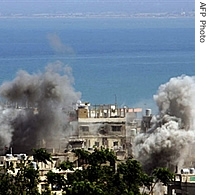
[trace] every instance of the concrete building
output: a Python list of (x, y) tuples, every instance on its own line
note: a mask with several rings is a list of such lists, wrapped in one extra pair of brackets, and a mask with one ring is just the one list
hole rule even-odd
[(128, 107), (119, 108), (115, 105), (97, 105), (91, 106), (90, 103), (83, 103), (79, 100), (76, 105), (76, 117), (70, 117), (71, 119), (75, 119), (70, 121), (70, 128), (72, 133), (70, 136), (69, 141), (67, 145), (67, 151), (73, 148), (83, 148), (89, 150), (93, 150), (94, 147), (102, 147), (112, 149), (119, 154), (125, 153), (127, 156), (132, 154), (131, 150), (133, 137), (137, 134), (137, 131), (140, 131), (140, 119), (138, 119), (137, 114), (143, 110), (140, 108), (126, 108)]
[(175, 177), (175, 181), (170, 183), (167, 187), (167, 195), (195, 195), (195, 173), (193, 172), (188, 172), (190, 173), (185, 173), (177, 174)]
[(151, 124), (152, 114), (151, 109), (146, 109), (145, 114), (142, 118), (141, 125), (141, 130), (142, 132), (146, 132), (147, 130), (151, 128)]
[[(95, 105), (91, 106), (90, 103), (83, 103), (79, 100), (75, 106), (75, 110), (69, 113), (69, 139), (60, 138), (59, 148), (47, 148), (52, 155), (53, 159), (53, 162), (48, 164), (40, 163), (36, 166), (39, 166), (40, 176), (41, 181), (39, 187), (40, 192), (46, 187), (46, 183), (44, 182), (46, 178), (45, 174), (51, 170), (54, 172), (62, 174), (66, 174), (66, 171), (61, 172), (55, 168), (63, 161), (69, 160), (76, 163), (77, 159), (74, 154), (70, 152), (72, 149), (81, 148), (91, 151), (93, 151), (95, 147), (101, 147), (113, 149), (119, 160), (123, 160), (132, 155), (132, 144), (135, 137), (138, 133), (146, 132), (147, 130), (151, 128), (151, 123), (152, 116), (151, 109), (146, 109), (145, 115), (141, 118), (138, 114), (142, 112), (142, 108), (128, 108), (126, 107), (120, 108), (113, 104), (107, 105)], [(165, 193), (169, 195), (183, 195), (187, 194), (194, 195), (195, 181), (195, 177), (194, 173), (186, 173), (186, 170), (182, 170), (184, 171), (177, 175), (175, 182), (171, 183)], [(33, 161), (32, 157), (28, 158), (25, 154), (21, 154), (15, 155), (9, 154), (6, 156), (0, 156), (0, 166), (8, 166), (12, 162), (17, 173), (19, 164), (21, 160), (25, 160), (27, 158), (32, 161)], [(56, 191), (57, 195), (62, 192)], [(41, 143), (39, 147), (44, 147)], [(53, 185), (49, 187), (53, 190)], [(191, 159), (189, 159), (190, 163)]]
[[(38, 187), (39, 193), (41, 193), (47, 188), (48, 188), (53, 191), (50, 193), (58, 195), (62, 195), (62, 190), (57, 188), (57, 186), (53, 186), (46, 183), (46, 174), (50, 171), (61, 174), (66, 175), (67, 173), (71, 173), (74, 171), (67, 170), (63, 171), (56, 168), (57, 167), (58, 167), (61, 162), (69, 160), (69, 161), (77, 163), (77, 158), (74, 153), (54, 153), (56, 154), (52, 154), (52, 162), (47, 162), (47, 164), (46, 164), (42, 162), (38, 162), (38, 163), (34, 161), (33, 156), (28, 156), (25, 154), (7, 154), (4, 156), (0, 156), (0, 170), (3, 170), (3, 167), (8, 168), (12, 165), (14, 171), (10, 170), (7, 172), (13, 175), (16, 175), (20, 169), (20, 166), (24, 164), (25, 165), (32, 163), (33, 168), (35, 169), (39, 168), (39, 183), (37, 187)], [(82, 169), (80, 166), (79, 168), (75, 168), (75, 170), (78, 169)]]

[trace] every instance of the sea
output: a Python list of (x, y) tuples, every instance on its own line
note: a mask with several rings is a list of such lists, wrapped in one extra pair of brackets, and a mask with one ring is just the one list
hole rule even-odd
[(74, 80), (74, 85), (75, 91), (82, 92), (81, 101), (89, 102), (93, 105), (98, 104), (116, 104), (120, 106), (150, 108), (156, 112), (158, 111), (155, 103), (153, 97), (157, 92), (160, 85), (168, 82), (171, 78), (183, 75), (195, 76), (195, 18), (180, 17), (168, 18), (129, 18), (117, 17), (99, 18), (101, 17), (89, 18), (29, 18), (25, 18), (0, 18), (0, 85), (7, 81), (11, 81), (16, 77), (16, 73), (20, 70), (24, 70), (31, 74), (35, 74), (39, 72), (43, 72), (48, 64), (57, 62), (59, 61), (67, 66), (71, 67)]

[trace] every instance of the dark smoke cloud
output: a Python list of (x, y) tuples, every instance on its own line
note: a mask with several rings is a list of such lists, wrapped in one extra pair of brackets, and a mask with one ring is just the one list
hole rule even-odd
[(160, 166), (164, 167), (168, 167), (174, 170), (176, 166), (180, 167), (185, 166), (193, 166), (194, 162), (194, 139), (195, 141), (194, 132), (194, 94), (195, 86), (194, 77), (184, 76), (185, 75), (175, 78), (171, 78), (169, 82), (160, 86), (156, 96), (154, 96), (154, 100), (155, 100), (159, 109), (159, 115), (152, 118), (153, 125), (148, 132), (139, 134), (135, 139), (134, 148), (134, 152), (137, 159), (142, 163), (145, 170), (150, 171), (156, 167)]
[(0, 97), (12, 108), (1, 108), (0, 111), (0, 145), (1, 149), (5, 145), (11, 145), (14, 152), (26, 152), (31, 150), (31, 148), (40, 147), (58, 147), (59, 141), (60, 138), (67, 137), (70, 133), (66, 128), (69, 118), (67, 112), (73, 110), (72, 105), (80, 98), (81, 94), (75, 91), (73, 87), (74, 81), (69, 67), (65, 67), (61, 62), (57, 62), (49, 65), (44, 73), (34, 74), (30, 74), (22, 70), (17, 73), (17, 77), (13, 81), (4, 83), (0, 87)]

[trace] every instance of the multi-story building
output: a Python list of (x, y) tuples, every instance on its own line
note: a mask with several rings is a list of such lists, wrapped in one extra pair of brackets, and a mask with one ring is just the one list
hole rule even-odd
[[(39, 182), (38, 186), (37, 186), (40, 193), (41, 193), (47, 188), (49, 188), (52, 192), (52, 194), (61, 195), (62, 195), (62, 189), (58, 189), (57, 186), (54, 186), (50, 184), (46, 183), (46, 174), (50, 171), (61, 174), (66, 175), (67, 173), (71, 173), (74, 171), (70, 170), (61, 170), (57, 168), (61, 162), (69, 160), (71, 162), (75, 162), (76, 165), (76, 163), (78, 158), (76, 157), (74, 153), (55, 153), (57, 154), (52, 154), (52, 162), (47, 161), (47, 164), (46, 164), (42, 162), (35, 162), (33, 156), (29, 156), (25, 154), (7, 154), (4, 156), (0, 156), (0, 171), (4, 171), (3, 167), (4, 168), (7, 169), (8, 173), (12, 174), (13, 175), (17, 175), (20, 170), (21, 167), (30, 164), (32, 165), (34, 169), (38, 169), (39, 171)], [(83, 169), (80, 167), (78, 167), (74, 169)], [(10, 166), (12, 166), (12, 170), (11, 171)]]
[(118, 153), (122, 155), (123, 152), (128, 155), (132, 155), (131, 146), (132, 139), (140, 128), (140, 119), (137, 118), (137, 113), (143, 111), (139, 108), (126, 108), (128, 107), (119, 108), (115, 105), (99, 105), (91, 106), (87, 103), (78, 102), (76, 106), (76, 117), (70, 117), (75, 120), (70, 121), (70, 128), (72, 133), (70, 137), (67, 149), (68, 150), (72, 148), (83, 148), (91, 150), (95, 147), (102, 147), (112, 149)]
[(190, 170), (186, 172), (182, 169), (180, 174), (176, 174), (175, 179), (174, 181), (170, 183), (167, 187), (167, 195), (187, 195), (187, 194), (191, 195), (195, 195), (195, 175), (194, 168), (189, 168), (191, 169), (184, 169), (186, 170)]
[[(57, 153), (52, 155), (52, 162), (49, 162), (46, 164), (42, 162), (34, 162), (33, 156), (28, 156), (25, 154), (8, 154), (5, 156), (0, 156), (0, 168), (5, 167), (9, 167), (12, 162), (14, 170), (15, 171), (9, 171), (11, 174), (16, 175), (20, 169), (20, 164), (24, 162), (26, 165), (29, 161), (30, 162), (32, 163), (34, 168), (39, 168), (39, 181), (40, 181), (38, 185), (39, 192), (41, 193), (46, 189), (44, 188), (49, 188), (52, 192), (52, 194), (61, 195), (62, 195), (62, 189), (55, 185), (49, 185), (46, 181), (46, 174), (50, 171), (54, 172), (55, 173), (63, 174), (65, 177), (67, 173), (71, 173), (74, 171), (68, 170), (60, 170), (55, 167), (58, 167), (61, 162), (69, 160), (69, 161), (74, 162), (76, 163), (78, 159), (75, 155), (76, 154), (69, 152), (71, 153)], [(185, 168), (175, 175), (175, 177), (174, 181), (169, 183), (169, 185), (165, 186), (161, 184), (158, 188), (153, 190), (153, 194), (156, 195), (162, 194), (166, 195), (184, 195), (188, 194), (193, 195), (195, 194), (195, 172), (194, 168)], [(78, 169), (82, 170), (82, 167), (78, 167), (74, 169)]]

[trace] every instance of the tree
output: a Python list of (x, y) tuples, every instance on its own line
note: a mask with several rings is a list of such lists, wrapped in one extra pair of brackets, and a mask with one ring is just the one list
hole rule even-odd
[(106, 149), (102, 147), (100, 149), (96, 148), (95, 147), (94, 152), (90, 154), (88, 160), (89, 158), (89, 164), (93, 166), (104, 164), (108, 162), (110, 163), (110, 165), (113, 169), (114, 172), (115, 168), (115, 164), (117, 160), (117, 158), (114, 152), (111, 150), (107, 148)]
[(65, 185), (65, 180), (63, 175), (58, 173), (55, 173), (51, 171), (50, 171), (45, 175), (47, 176), (47, 180), (48, 184), (51, 184), (52, 188), (52, 190), (61, 190)]
[[(117, 160), (116, 156), (112, 150), (101, 148), (95, 148), (93, 153), (85, 153), (83, 148), (80, 152), (79, 148), (77, 151), (77, 155), (80, 154), (80, 156), (86, 163), (86, 167), (82, 170), (78, 170), (71, 174), (67, 174), (68, 190), (69, 194), (73, 193), (77, 194), (81, 193), (82, 194), (87, 193), (84, 189), (89, 188), (91, 193), (95, 192), (96, 189), (104, 195), (142, 195), (151, 194), (157, 182), (161, 182), (165, 185), (173, 179), (173, 175), (170, 171), (165, 168), (158, 168), (154, 170), (152, 175), (148, 175), (143, 169), (140, 163), (133, 159), (129, 159), (124, 162), (119, 162), (116, 170), (115, 165)], [(106, 163), (109, 162), (109, 164)]]
[(36, 195), (39, 194), (37, 185), (39, 184), (39, 171), (34, 169), (34, 168), (30, 163), (29, 165), (24, 167), (23, 170), (22, 174), (25, 182), (25, 186), (27, 193), (28, 194), (32, 195)]
[(74, 167), (73, 163), (69, 161), (63, 161), (57, 168), (60, 170), (72, 170), (73, 172), (74, 168), (72, 167)]
[(16, 175), (14, 169), (14, 168), (11, 162), (9, 167), (4, 167), (4, 169), (0, 175), (0, 195), (23, 195), (21, 194), (30, 195), (39, 195), (38, 188), (37, 186), (39, 182), (39, 174), (38, 170), (35, 170), (31, 164), (32, 163), (28, 162), (25, 160), (20, 166), (18, 171)]
[(17, 192), (15, 187), (14, 180), (15, 179), (14, 176), (9, 173), (2, 173), (4, 174), (0, 174), (0, 195), (11, 195)]
[(48, 153), (46, 149), (42, 148), (38, 149), (33, 149), (34, 155), (33, 153), (34, 160), (38, 162), (42, 162), (46, 164), (47, 164), (47, 161), (52, 162), (52, 158), (50, 153), (49, 152)]
[(170, 183), (169, 182), (173, 181), (175, 175), (173, 174), (175, 173), (170, 172), (168, 168), (161, 167), (157, 167), (159, 168), (154, 169), (152, 173), (153, 177), (153, 186), (152, 184), (150, 193), (151, 195), (152, 191), (157, 183), (160, 182), (164, 185), (166, 186)]
[(88, 158), (90, 154), (89, 152), (83, 149), (75, 149), (71, 151), (76, 154), (74, 155), (78, 157), (78, 167), (82, 166), (83, 164), (87, 164), (88, 162)]
[[(117, 160), (116, 156), (112, 150), (102, 148), (97, 150), (97, 148), (91, 153), (87, 152), (83, 149), (74, 151), (76, 155), (80, 157), (86, 165), (82, 170), (76, 170), (64, 176), (65, 172), (61, 173), (54, 173), (53, 171), (49, 171), (46, 175), (46, 182), (52, 186), (52, 190), (62, 190), (65, 195), (79, 195), (77, 194), (96, 195), (151, 195), (156, 184), (160, 182), (164, 185), (166, 185), (173, 180), (174, 174), (172, 173), (166, 168), (159, 167), (153, 170), (152, 174), (148, 175), (143, 169), (139, 161), (129, 159), (124, 162), (119, 162), (116, 170), (114, 164), (115, 166)], [(13, 163), (11, 163), (0, 171), (0, 195), (39, 195), (37, 187), (39, 180), (39, 169), (34, 169), (33, 165), (27, 159), (23, 159), (19, 165), (19, 169), (16, 175), (14, 172)], [(46, 163), (51, 160), (51, 156), (42, 148), (37, 150), (36, 149), (34, 155), (37, 162), (42, 162)], [(68, 161), (64, 161), (57, 167), (61, 170), (73, 170), (73, 163)], [(49, 189), (42, 193), (42, 195), (47, 195), (51, 194)]]
[[(97, 190), (102, 194), (106, 195), (110, 194), (119, 195), (124, 194), (122, 193), (123, 191), (125, 195), (129, 191), (127, 190), (128, 186), (123, 179), (123, 177), (115, 170), (115, 166), (117, 159), (117, 158), (113, 151), (108, 149), (100, 148), (101, 149), (94, 148), (94, 152), (86, 154), (88, 153), (84, 153), (84, 150), (79, 151), (79, 149), (75, 151), (78, 154), (76, 155), (80, 154), (80, 157), (88, 163), (85, 169), (81, 170), (78, 170), (71, 174), (68, 174), (67, 179), (68, 177), (69, 185), (69, 189), (70, 194), (74, 192), (76, 194), (78, 190), (81, 190), (81, 193), (84, 193), (84, 186), (88, 185), (93, 194), (94, 190), (91, 190), (93, 186)], [(131, 181), (130, 178), (127, 180)], [(89, 183), (85, 182), (88, 181)], [(137, 190), (135, 191), (138, 191), (138, 187)], [(109, 162), (109, 164), (106, 163)]]
[(123, 181), (126, 185), (127, 189), (129, 193), (140, 194), (139, 187), (144, 184), (142, 180), (145, 175), (145, 174), (142, 169), (141, 165), (138, 161), (129, 159), (124, 163), (119, 164), (118, 169), (119, 174), (123, 175), (122, 176)]

